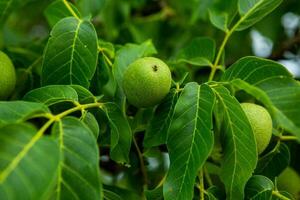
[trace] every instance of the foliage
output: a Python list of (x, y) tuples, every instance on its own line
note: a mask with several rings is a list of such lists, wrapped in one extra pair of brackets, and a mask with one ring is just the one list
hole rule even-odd
[[(298, 194), (289, 194), (277, 181), (277, 177), (288, 167), (293, 167), (296, 175), (300, 170), (300, 162), (295, 157), (299, 151), (300, 131), (300, 86), (296, 74), (292, 74), (281, 61), (297, 59), (299, 39), (300, 16), (298, 16), (298, 28), (285, 25), (283, 33), (279, 20), (287, 12), (300, 13), (300, 2), (293, 0), (288, 1), (276, 0), (196, 0), (192, 1), (170, 0), (153, 1), (149, 0), (71, 0), (40, 1), (36, 0), (0, 0), (0, 47), (11, 59), (16, 69), (17, 83), (10, 97), (0, 102), (0, 196), (2, 200), (68, 199), (119, 200), (124, 199), (173, 200), (206, 199), (210, 200), (221, 199), (235, 200), (242, 199), (296, 199)], [(157, 105), (146, 108), (136, 108), (127, 101), (123, 88), (123, 75), (128, 66), (136, 60), (148, 56), (158, 57), (167, 63), (172, 73), (172, 86), (166, 97)], [(249, 121), (241, 106), (244, 101), (264, 106), (271, 115), (273, 123), (272, 139), (266, 150), (258, 156), (255, 137)], [(269, 38), (274, 44), (271, 53), (264, 58), (257, 56), (249, 36), (256, 31)]]

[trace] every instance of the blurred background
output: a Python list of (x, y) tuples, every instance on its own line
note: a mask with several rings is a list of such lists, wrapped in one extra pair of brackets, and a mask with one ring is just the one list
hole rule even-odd
[[(159, 57), (166, 59), (170, 59), (187, 43), (195, 37), (206, 36), (213, 38), (219, 44), (223, 37), (223, 33), (211, 25), (209, 21), (208, 13), (214, 1), (223, 1), (221, 0), (189, 0), (187, 1), (175, 0), (91, 0), (87, 1), (77, 0), (72, 1), (76, 5), (84, 16), (92, 18), (97, 30), (99, 38), (116, 44), (135, 43), (141, 43), (148, 39), (151, 39), (158, 51)], [(253, 27), (244, 31), (235, 33), (228, 44), (227, 51), (231, 53), (226, 55), (226, 64), (229, 65), (242, 56), (250, 55), (254, 55), (278, 60), (288, 68), (296, 77), (300, 77), (299, 61), (299, 53), (300, 35), (299, 31), (300, 21), (300, 0), (285, 0), (277, 9)], [(23, 5), (10, 16), (3, 30), (1, 45), (5, 44), (10, 51), (20, 53), (21, 49), (14, 49), (14, 47), (29, 46), (33, 53), (37, 50), (40, 43), (45, 43), (50, 32), (50, 28), (43, 12), (51, 2), (50, 0), (28, 0), (23, 2)], [(93, 13), (92, 17), (89, 13)]]

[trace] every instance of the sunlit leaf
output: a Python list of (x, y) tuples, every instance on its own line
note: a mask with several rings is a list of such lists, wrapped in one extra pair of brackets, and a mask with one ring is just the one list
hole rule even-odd
[(60, 102), (69, 101), (74, 101), (72, 102), (78, 101), (78, 96), (76, 90), (74, 90), (71, 86), (65, 85), (66, 86), (58, 85), (50, 85), (52, 86), (47, 86), (39, 88), (32, 90), (26, 94), (23, 98), (23, 100), (27, 101), (43, 103), (49, 106)]
[(244, 195), (244, 188), (246, 183), (251, 176), (256, 166), (257, 160), (257, 155), (256, 144), (253, 132), (250, 124), (238, 101), (236, 100), (234, 96), (231, 96), (229, 92), (226, 88), (222, 86), (218, 86), (213, 89), (220, 104), (223, 109), (222, 140), (223, 156), (221, 166), (221, 172), (220, 176), (224, 184), (226, 189), (227, 199), (243, 199)]
[(52, 29), (44, 54), (42, 73), (42, 85), (50, 85), (57, 84), (61, 85), (70, 84), (76, 84), (88, 88), (95, 71), (96, 67), (98, 53), (97, 46), (97, 35), (93, 26), (89, 21), (77, 19), (73, 17), (68, 17), (59, 21)]
[(167, 146), (170, 157), (170, 167), (165, 181), (163, 187), (164, 197), (166, 200), (177, 199), (192, 199), (193, 195), (195, 180), (198, 172), (201, 168), (208, 157), (213, 147), (212, 122), (212, 113), (215, 97), (211, 89), (206, 85), (201, 85), (201, 86), (194, 82), (186, 84), (175, 106), (174, 113), (169, 130), (167, 141)]

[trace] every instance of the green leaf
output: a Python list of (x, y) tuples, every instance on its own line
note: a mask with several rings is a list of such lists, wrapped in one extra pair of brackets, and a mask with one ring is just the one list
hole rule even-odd
[(103, 107), (102, 108), (106, 114), (106, 115), (108, 119), (111, 131), (111, 140), (110, 155), (113, 160), (119, 163), (129, 163), (129, 154), (131, 146), (132, 136), (132, 132), (129, 124), (127, 119), (125, 117), (120, 109), (116, 104), (112, 103), (105, 103)]
[(99, 125), (95, 117), (92, 113), (88, 112), (87, 112), (82, 120), (89, 128), (92, 132), (96, 139), (98, 138), (100, 130), (99, 127)]
[(198, 66), (211, 66), (215, 56), (215, 42), (211, 38), (201, 37), (197, 38), (196, 38), (191, 41), (181, 50), (176, 58), (177, 62), (182, 62)]
[(70, 85), (77, 93), (79, 102), (82, 103), (92, 103), (96, 101), (96, 98), (90, 91), (83, 87), (79, 85)]
[(251, 176), (255, 168), (257, 161), (257, 155), (256, 144), (252, 129), (250, 124), (238, 101), (229, 92), (226, 88), (222, 86), (217, 87), (213, 88), (221, 107), (223, 110), (223, 127), (221, 132), (223, 153), (223, 157), (221, 167), (221, 173), (220, 175), (221, 179), (225, 185), (227, 197), (227, 199), (243, 199), (244, 195), (244, 188), (246, 183)]
[(47, 86), (35, 89), (28, 92), (23, 98), (23, 100), (27, 101), (43, 103), (48, 106), (65, 101), (76, 102), (78, 101), (78, 97), (77, 93), (71, 86), (65, 85), (50, 85), (52, 86)]
[(225, 199), (225, 195), (222, 190), (219, 189), (219, 188), (215, 186), (213, 186), (209, 187), (206, 191), (207, 191), (208, 200), (214, 200)]
[(238, 9), (241, 16), (241, 17), (238, 23), (237, 22), (236, 30), (240, 31), (246, 29), (262, 19), (263, 18), (270, 13), (281, 4), (282, 0), (239, 0), (238, 5)]
[(245, 57), (235, 62), (231, 67), (227, 69), (222, 78), (222, 81), (230, 81), (236, 88), (241, 89), (252, 95), (266, 106), (276, 124), (289, 132), (294, 133), (300, 140), (300, 108), (298, 104), (300, 97), (300, 86), (288, 71), (281, 65), (273, 61), (254, 57)]
[(101, 189), (99, 165), (99, 154), (96, 140), (90, 129), (83, 123), (76, 118), (72, 117), (67, 117), (55, 123), (52, 130), (52, 133), (59, 143), (59, 151), (62, 157), (59, 164), (58, 174), (56, 180), (56, 186), (55, 191), (52, 195), (52, 199), (77, 199), (94, 200), (101, 199)]
[[(53, 2), (45, 9), (44, 14), (50, 26), (53, 27), (57, 22), (66, 17), (70, 17), (73, 16), (73, 11), (80, 19), (81, 17), (81, 15), (75, 6), (71, 3), (67, 1), (63, 0), (57, 0)], [(70, 7), (70, 9), (67, 8)]]
[(283, 143), (279, 142), (274, 148), (273, 150), (269, 152), (258, 160), (257, 166), (255, 170), (255, 174), (258, 174), (263, 175), (273, 180), (273, 179), (277, 176), (289, 165), (290, 161), (290, 152), (288, 146)]
[(92, 14), (93, 15), (97, 15), (102, 8), (104, 7), (105, 1), (106, 0), (77, 0), (77, 2), (76, 3), (79, 9), (84, 16), (88, 16)]
[(187, 84), (184, 88), (175, 106), (174, 113), (169, 130), (167, 141), (167, 146), (170, 158), (170, 167), (163, 187), (164, 197), (166, 200), (173, 199), (180, 199), (184, 200), (188, 199), (192, 199), (193, 195), (195, 180), (199, 169), (201, 168), (211, 152), (213, 145), (212, 124), (212, 113), (215, 100), (215, 97), (211, 89), (206, 85), (199, 86), (197, 83), (193, 82)]
[(97, 35), (93, 26), (89, 21), (77, 19), (73, 17), (69, 17), (61, 20), (53, 27), (44, 54), (42, 70), (42, 85), (53, 85), (57, 84), (60, 85), (77, 84), (87, 88), (89, 87), (91, 78), (93, 77), (96, 67), (98, 53), (97, 46)]
[(116, 79), (119, 86), (122, 86), (123, 74), (126, 69), (128, 66), (130, 64), (137, 59), (142, 57), (151, 55), (157, 53), (157, 52), (151, 40), (148, 40), (143, 43), (139, 45), (135, 44), (127, 44), (123, 47), (119, 49), (116, 53), (115, 61), (113, 67), (113, 71)]
[(245, 190), (245, 194), (247, 198), (247, 199), (256, 200), (270, 200), (272, 196), (272, 192), (274, 188), (274, 185), (272, 181), (266, 177), (259, 175), (255, 175), (251, 177), (247, 183)]
[(167, 136), (174, 110), (175, 105), (177, 101), (179, 95), (178, 91), (175, 90), (177, 89), (172, 89), (165, 99), (163, 101), (156, 109), (154, 115), (150, 121), (145, 133), (144, 143), (145, 147), (149, 147), (158, 146), (162, 144), (166, 144)]
[(115, 57), (115, 49), (113, 43), (112, 43), (105, 41), (99, 39), (98, 42), (99, 47), (101, 48), (102, 52), (110, 58), (111, 58), (111, 59)]
[(112, 74), (111, 67), (108, 65), (104, 54), (99, 54), (98, 58), (98, 62), (97, 66), (96, 71), (92, 80), (91, 88), (90, 88), (93, 93), (97, 95), (99, 94), (103, 94), (105, 85), (110, 81), (114, 83), (113, 80), (114, 79)]
[(147, 199), (148, 200), (164, 200), (163, 195), (163, 187), (161, 186), (159, 187), (158, 187), (152, 190), (147, 190), (145, 191), (145, 195)]
[(228, 30), (228, 14), (226, 13), (220, 13), (212, 11), (209, 12), (209, 17), (212, 24), (217, 28), (225, 32)]
[(221, 0), (214, 0), (213, 3), (213, 4), (209, 11), (209, 17), (212, 24), (217, 28), (225, 32), (228, 30), (228, 27), (237, 13), (237, 4), (238, 0), (225, 0), (227, 1)]
[(120, 197), (122, 196), (120, 196), (116, 193), (112, 191), (110, 191), (106, 189), (104, 189), (103, 193), (104, 191), (104, 199), (107, 200), (124, 200)]
[(39, 103), (28, 102), (22, 101), (11, 101), (7, 102), (3, 101), (1, 102), (0, 100), (0, 125), (4, 124), (11, 123), (21, 122), (26, 120), (35, 115), (46, 113), (50, 113), (47, 107), (43, 104)]
[(13, 200), (24, 199), (46, 199), (53, 186), (54, 179), (56, 175), (58, 167), (59, 157), (58, 145), (53, 138), (47, 136), (43, 136), (41, 131), (39, 131), (31, 125), (27, 124), (10, 124), (0, 128), (0, 195), (1, 199)]

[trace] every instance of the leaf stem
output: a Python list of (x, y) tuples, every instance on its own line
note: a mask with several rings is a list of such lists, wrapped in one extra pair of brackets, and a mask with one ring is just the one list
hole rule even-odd
[(138, 154), (139, 159), (140, 163), (141, 171), (143, 176), (144, 186), (146, 190), (147, 188), (148, 182), (148, 178), (147, 174), (146, 169), (143, 158), (143, 154), (141, 152), (139, 148), (136, 140), (134, 136), (133, 138), (133, 142)]
[(62, 1), (66, 7), (72, 15), (73, 16), (77, 19), (80, 20), (79, 16), (78, 16), (72, 8), (67, 0), (62, 0)]
[(258, 4), (252, 8), (237, 21), (236, 24), (234, 24), (232, 28), (228, 30), (226, 30), (226, 33), (221, 45), (218, 52), (217, 56), (213, 65), (212, 68), (211, 72), (209, 76), (209, 81), (212, 81), (216, 72), (217, 68), (218, 70), (218, 65), (225, 47), (229, 39), (233, 33), (240, 25), (243, 21), (247, 19), (247, 18), (251, 13), (252, 11), (256, 9), (256, 7), (260, 4)]
[(0, 173), (0, 183), (3, 183), (10, 174), (16, 167), (26, 154), (32, 147), (43, 135), (46, 130), (51, 126), (53, 122), (58, 121), (59, 121), (64, 117), (76, 111), (83, 110), (90, 108), (98, 107), (101, 108), (103, 104), (99, 102), (93, 102), (95, 103), (84, 104), (82, 105), (78, 103), (76, 106), (61, 113), (56, 115), (54, 115), (50, 113), (42, 115), (39, 116), (41, 117), (45, 117), (49, 119), (38, 131), (29, 142), (29, 143), (24, 146), (24, 147), (11, 163)]
[(292, 141), (297, 140), (295, 141), (299, 140), (298, 137), (294, 136), (280, 136), (279, 139), (281, 141)]
[(103, 48), (98, 45), (98, 51), (101, 52), (105, 60), (108, 64), (111, 68), (113, 65), (110, 59), (109, 59), (105, 53)]
[(53, 119), (50, 119), (47, 123), (42, 126), (41, 128), (24, 147), (20, 152), (13, 160), (0, 174), (0, 183), (3, 183), (10, 174), (16, 167), (23, 158), (36, 142), (40, 139), (43, 134), (47, 129), (53, 123)]
[(200, 186), (199, 184), (200, 199), (200, 200), (204, 200), (204, 182), (203, 169), (201, 169), (198, 176), (199, 178)]
[(204, 165), (203, 170), (204, 176), (209, 186), (213, 186), (213, 183), (209, 174), (206, 167)]
[(283, 195), (278, 191), (276, 190), (277, 191), (272, 191), (272, 195), (277, 197), (282, 200), (291, 200), (291, 199)]

